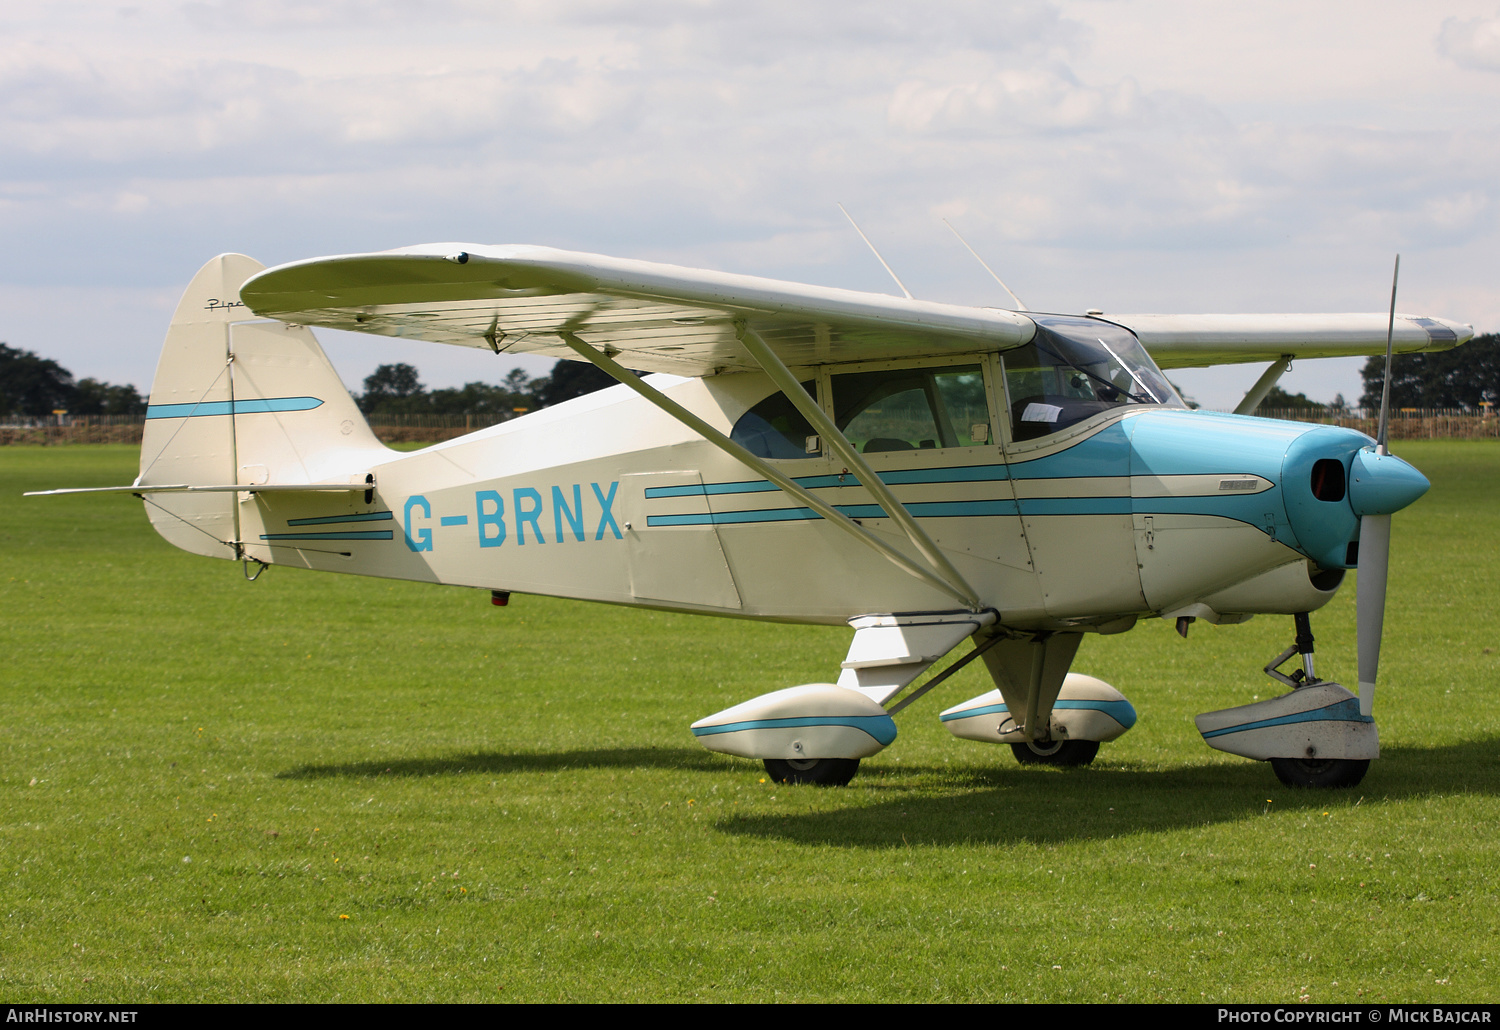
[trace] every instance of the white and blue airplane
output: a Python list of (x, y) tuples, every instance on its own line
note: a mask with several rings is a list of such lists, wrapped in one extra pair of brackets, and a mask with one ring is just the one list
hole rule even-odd
[[(1380, 750), (1372, 714), (1392, 514), (1420, 497), (1428, 481), (1379, 442), (1349, 429), (1249, 418), (1291, 359), (1447, 349), (1473, 337), (1470, 325), (1408, 315), (1062, 315), (943, 304), (536, 247), (441, 244), (264, 267), (242, 254), (215, 257), (193, 279), (176, 310), (152, 386), (138, 479), (116, 490), (140, 496), (156, 531), (180, 549), (228, 560), (484, 588), (502, 605), (512, 592), (783, 622), (851, 625), (854, 639), (835, 681), (778, 689), (692, 724), (706, 748), (760, 760), (777, 780), (841, 785), (897, 736), (894, 715), (977, 656), (996, 688), (940, 713), (955, 736), (1010, 745), (1020, 762), (1082, 766), (1136, 721), (1118, 689), (1069, 669), (1084, 633), (1124, 633), (1145, 616), (1223, 624), (1269, 613), (1294, 616), (1294, 642), (1265, 669), (1290, 687), (1283, 696), (1197, 718), (1209, 746), (1269, 763), (1292, 786), (1353, 786)], [(591, 362), (622, 384), (419, 451), (399, 454), (378, 442), (315, 339), (311, 325)], [(1315, 674), (1310, 619), (1358, 567), (1358, 694)], [(1233, 415), (1189, 411), (1160, 369), (1255, 361), (1270, 365)], [(967, 637), (973, 646), (943, 673), (912, 685)]]

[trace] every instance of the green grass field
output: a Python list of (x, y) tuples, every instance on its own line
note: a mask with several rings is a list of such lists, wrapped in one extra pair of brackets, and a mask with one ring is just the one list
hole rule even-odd
[[(759, 765), (702, 752), (686, 728), (694, 719), (773, 688), (832, 678), (849, 632), (680, 616), (519, 596), (500, 610), (481, 592), (272, 569), (250, 584), (235, 565), (175, 552), (149, 529), (138, 501), (120, 496), (20, 499), (22, 489), (129, 482), (137, 457), (125, 446), (0, 449), (0, 989), (7, 1001), (1268, 1001), (1493, 1001), (1500, 992), (1500, 701), (1500, 443), (1414, 442), (1397, 448), (1433, 479), (1433, 492), (1397, 518), (1378, 715), (1384, 755), (1353, 792), (1287, 791), (1265, 766), (1211, 751), (1196, 737), (1192, 714), (1271, 695), (1260, 666), (1291, 640), (1290, 619), (1262, 617), (1242, 627), (1197, 626), (1186, 643), (1158, 619), (1122, 636), (1087, 639), (1074, 668), (1109, 679), (1134, 701), (1142, 721), (1086, 771), (1021, 769), (1006, 750), (950, 738), (935, 713), (988, 687), (973, 666), (901, 716), (901, 738), (843, 790), (768, 784)], [(1353, 680), (1353, 581), (1314, 621), (1321, 674)]]

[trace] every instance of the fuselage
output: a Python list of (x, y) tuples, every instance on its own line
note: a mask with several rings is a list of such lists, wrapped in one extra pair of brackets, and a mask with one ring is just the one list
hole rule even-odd
[[(635, 394), (618, 386), (461, 438), (375, 464), (369, 502), (360, 494), (241, 495), (241, 535), (248, 557), (325, 570), (763, 619), (836, 624), (866, 612), (949, 609), (953, 600), (885, 560)], [(900, 448), (865, 448), (866, 459), (1003, 623), (1024, 628), (1124, 629), (1145, 612), (1234, 619), (1258, 612), (1308, 611), (1331, 599), (1344, 569), (1355, 563), (1359, 521), (1342, 485), (1369, 438), (1351, 430), (1141, 405), (1115, 407), (1035, 439), (1013, 441), (998, 370), (985, 369), (987, 392), (962, 439), (941, 437)], [(849, 471), (822, 450), (768, 460), (896, 548), (916, 555), (906, 538)], [(777, 391), (767, 378), (747, 373), (699, 379), (654, 375), (650, 384), (728, 434)], [(1340, 466), (1339, 490), (1315, 481), (1312, 467), (1322, 460)], [(827, 374), (806, 370), (825, 406), (833, 401)]]

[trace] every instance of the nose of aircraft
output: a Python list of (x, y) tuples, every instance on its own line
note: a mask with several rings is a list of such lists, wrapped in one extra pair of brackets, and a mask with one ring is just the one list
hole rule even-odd
[(1429, 481), (1415, 468), (1401, 459), (1389, 454), (1379, 454), (1374, 448), (1364, 448), (1352, 457), (1350, 470), (1349, 501), (1355, 515), (1389, 515), (1406, 507), (1422, 496), (1430, 487)]

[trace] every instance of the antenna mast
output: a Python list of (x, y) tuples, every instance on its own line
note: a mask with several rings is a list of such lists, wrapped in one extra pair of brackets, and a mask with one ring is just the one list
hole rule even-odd
[(943, 222), (969, 251), (981, 265), (1011, 297), (1017, 305), (1017, 310), (1024, 312), (1031, 310), (1021, 300), (1000, 278), (948, 220), (943, 218)]
[(851, 225), (899, 287), (907, 299), (914, 299), (912, 294), (881, 255), (874, 245), (864, 233), (842, 204), (838, 203), (837, 205)]

